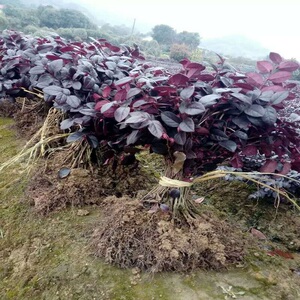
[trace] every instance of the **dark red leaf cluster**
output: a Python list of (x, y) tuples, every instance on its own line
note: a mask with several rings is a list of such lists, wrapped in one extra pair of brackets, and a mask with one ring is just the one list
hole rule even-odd
[(287, 102), (298, 98), (299, 87), (289, 82), (292, 72), (299, 69), (299, 64), (294, 61), (286, 61), (278, 53), (270, 53), (269, 60), (257, 61), (257, 72), (242, 73), (227, 65), (221, 56), (219, 63), (208, 69), (203, 65), (186, 60), (182, 61), (182, 71), (171, 75), (163, 68), (151, 66), (142, 62), (138, 46), (131, 48), (127, 46), (115, 47), (105, 40), (94, 40), (90, 43), (68, 42), (59, 37), (39, 38), (27, 37), (17, 32), (6, 31), (1, 34), (0, 45), (0, 89), (1, 97), (24, 95), (22, 88), (43, 91), (45, 100), (57, 108), (65, 111), (68, 118), (61, 123), (61, 130), (82, 128), (69, 137), (70, 142), (87, 136), (93, 148), (104, 144), (112, 148), (112, 153), (122, 152), (127, 148), (139, 145), (149, 147), (151, 151), (165, 155), (172, 159), (175, 151), (185, 152), (187, 158), (184, 168), (186, 174), (196, 174), (205, 170), (214, 169), (219, 162), (230, 161), (233, 167), (242, 168), (244, 156), (265, 155), (265, 162), (260, 171), (287, 174), (291, 168), (300, 172), (300, 140), (295, 123), (300, 120), (294, 117), (295, 122), (279, 117)]

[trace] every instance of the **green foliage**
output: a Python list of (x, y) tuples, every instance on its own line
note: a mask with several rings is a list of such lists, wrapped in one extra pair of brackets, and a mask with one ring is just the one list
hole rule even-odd
[(24, 11), (21, 9), (15, 6), (9, 5), (8, 5), (4, 7), (2, 11), (3, 11), (3, 12), (7, 17), (22, 18), (23, 14)]
[(298, 70), (294, 72), (293, 71), (293, 75), (292, 79), (295, 80), (300, 81), (300, 71)]
[(171, 27), (167, 25), (162, 24), (160, 25), (156, 25), (152, 30), (152, 35), (153, 39), (157, 41), (159, 44), (166, 45), (170, 45), (174, 43), (176, 35), (176, 31)]
[(179, 33), (176, 36), (176, 43), (180, 44), (184, 44), (188, 46), (191, 49), (195, 49), (199, 46), (200, 42), (200, 37), (199, 33), (193, 32), (184, 31)]
[(141, 48), (142, 51), (147, 54), (156, 57), (160, 57), (162, 52), (160, 46), (156, 40), (149, 41), (145, 40), (142, 40), (140, 44)]
[(191, 61), (198, 62), (203, 61), (203, 50), (198, 48), (194, 50), (193, 50), (190, 56)]
[(70, 9), (61, 9), (59, 10), (60, 22), (60, 27), (66, 28), (70, 27), (71, 28), (89, 28), (93, 27), (91, 22), (90, 21), (84, 14), (79, 11)]
[(26, 34), (33, 34), (39, 30), (39, 28), (33, 25), (27, 25), (27, 26), (23, 28), (23, 32)]
[(105, 24), (101, 26), (101, 31), (102, 31), (113, 36), (123, 37), (126, 36), (130, 36), (131, 34), (131, 29), (128, 27), (124, 25), (115, 25), (113, 26), (108, 23)]
[(75, 36), (75, 40), (78, 41), (82, 41), (86, 40), (88, 36), (87, 35), (87, 31), (83, 28), (74, 28), (73, 31), (73, 35)]
[(182, 44), (173, 44), (170, 49), (170, 58), (171, 58), (177, 61), (180, 61), (185, 58), (189, 58), (191, 54), (191, 53), (189, 49), (186, 45)]
[(40, 20), (41, 26), (45, 26), (47, 27), (56, 29), (63, 26), (60, 26), (60, 19), (61, 17), (58, 10), (50, 6), (48, 6), (41, 12), (40, 16)]
[(64, 38), (70, 40), (74, 39), (73, 30), (70, 28), (60, 28), (56, 30), (57, 33)]
[(42, 26), (47, 26), (47, 27), (56, 29), (61, 28), (95, 28), (95, 27), (86, 16), (82, 13), (78, 11), (70, 9), (57, 9), (51, 6), (44, 7), (38, 7), (38, 11), (40, 14), (40, 21)]

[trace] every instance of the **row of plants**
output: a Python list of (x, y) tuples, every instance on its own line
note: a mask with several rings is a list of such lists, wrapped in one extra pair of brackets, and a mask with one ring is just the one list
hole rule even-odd
[[(300, 138), (297, 125), (300, 117), (290, 120), (281, 114), (287, 102), (298, 100), (299, 90), (297, 84), (288, 82), (293, 72), (299, 69), (299, 64), (294, 61), (285, 61), (278, 53), (270, 53), (269, 60), (257, 62), (257, 72), (241, 73), (227, 65), (221, 56), (217, 64), (212, 64), (210, 70), (200, 63), (195, 63), (186, 59), (182, 61), (182, 72), (173, 75), (161, 67), (152, 67), (144, 61), (137, 45), (117, 47), (102, 39), (98, 39), (91, 42), (68, 42), (59, 36), (48, 38), (33, 38), (14, 31), (4, 31), (1, 36), (0, 51), (0, 88), (1, 98), (23, 96), (30, 97), (34, 94), (43, 95), (45, 102), (49, 105), (64, 112), (65, 118), (60, 125), (61, 130), (73, 133), (68, 137), (67, 142), (86, 141), (94, 148), (103, 147), (110, 150), (101, 156), (103, 164), (109, 164), (118, 154), (133, 153), (138, 146), (164, 156), (168, 165), (173, 167), (168, 175), (183, 178), (201, 175), (207, 171), (216, 169), (219, 164), (226, 164), (236, 168), (249, 168), (247, 157), (261, 155), (263, 163), (258, 167), (259, 172), (275, 173), (286, 175), (292, 170), (300, 173)], [(251, 170), (258, 170), (256, 165)]]

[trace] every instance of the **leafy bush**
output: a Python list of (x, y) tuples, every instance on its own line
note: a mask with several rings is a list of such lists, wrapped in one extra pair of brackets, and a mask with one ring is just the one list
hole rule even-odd
[[(285, 176), (274, 176), (266, 174), (263, 177), (257, 174), (256, 180), (263, 183), (266, 186), (261, 186), (253, 193), (249, 195), (249, 199), (270, 198), (277, 199), (278, 194), (275, 190), (279, 189), (281, 190), (283, 189), (289, 193), (295, 196), (300, 196), (300, 173), (291, 169)], [(254, 183), (242, 177), (236, 176), (232, 174), (228, 174), (223, 178), (228, 181), (242, 181), (252, 185)], [(220, 167), (217, 169), (222, 170), (234, 172), (238, 172), (242, 170), (230, 167)], [(255, 178), (255, 172), (253, 172), (252, 178), (256, 179)], [(273, 188), (273, 190), (269, 188)]]
[(45, 101), (66, 113), (67, 117), (61, 124), (61, 129), (76, 131), (68, 137), (69, 142), (85, 139), (94, 147), (105, 146), (112, 150), (105, 152), (104, 159), (107, 163), (118, 153), (126, 151), (134, 152), (133, 148), (138, 145), (149, 148), (153, 152), (164, 155), (168, 160), (174, 162), (180, 152), (186, 176), (198, 174), (206, 170), (215, 169), (218, 163), (227, 162), (236, 168), (244, 168), (244, 157), (259, 154), (265, 158), (259, 171), (286, 174), (291, 170), (300, 171), (300, 139), (295, 122), (289, 121), (279, 115), (285, 108), (284, 102), (289, 102), (298, 97), (298, 86), (288, 81), (292, 73), (300, 68), (298, 63), (283, 60), (279, 54), (270, 53), (270, 61), (259, 61), (257, 65), (258, 71), (242, 74), (225, 65), (222, 56), (218, 65), (212, 65), (213, 71), (206, 71), (205, 66), (186, 60), (182, 61), (183, 69), (181, 73), (171, 75), (161, 67), (154, 68), (142, 62), (138, 46), (132, 49), (126, 46), (116, 47), (101, 38), (90, 43), (68, 42), (59, 37), (45, 38), (34, 38), (26, 37), (16, 32), (5, 31), (1, 37), (1, 66), (0, 89), (1, 97), (8, 96), (14, 97), (25, 93), (23, 89), (43, 91)]
[(176, 60), (176, 61), (180, 61), (186, 58), (189, 58), (191, 54), (190, 50), (189, 49), (186, 45), (182, 44), (173, 44), (170, 49), (170, 58)]

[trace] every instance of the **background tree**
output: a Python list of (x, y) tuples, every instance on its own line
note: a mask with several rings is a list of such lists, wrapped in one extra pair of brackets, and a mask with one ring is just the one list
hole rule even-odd
[(170, 46), (174, 42), (176, 35), (176, 31), (171, 27), (167, 25), (162, 24), (160, 25), (156, 25), (152, 30), (152, 35), (153, 39), (157, 41), (160, 44), (164, 45), (168, 45)]
[(200, 42), (200, 37), (199, 33), (195, 32), (182, 31), (176, 35), (176, 43), (180, 44), (184, 44), (188, 46), (191, 50), (195, 49), (199, 46)]
[(51, 28), (56, 29), (60, 27), (61, 17), (59, 10), (58, 10), (51, 6), (48, 6), (44, 7), (39, 7), (38, 10), (40, 13), (39, 17), (40, 19), (40, 24), (43, 28), (43, 26)]
[(59, 27), (66, 28), (90, 28), (95, 27), (85, 15), (79, 11), (70, 9), (60, 9), (59, 12), (60, 17), (59, 22)]

